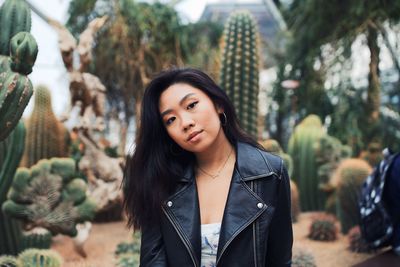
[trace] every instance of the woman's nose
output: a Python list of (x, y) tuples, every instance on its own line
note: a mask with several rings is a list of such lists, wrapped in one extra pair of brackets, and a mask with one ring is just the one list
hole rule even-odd
[(193, 127), (195, 124), (195, 123), (191, 116), (185, 115), (187, 116), (182, 116), (182, 127), (184, 131), (186, 131)]

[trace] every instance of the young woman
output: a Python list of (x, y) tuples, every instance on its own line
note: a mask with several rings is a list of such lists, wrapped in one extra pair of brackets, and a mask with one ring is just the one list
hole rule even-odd
[(175, 267), (204, 266), (239, 267), (258, 266), (291, 266), (292, 233), (289, 179), (281, 158), (266, 152), (248, 135), (240, 129), (234, 108), (226, 95), (208, 75), (196, 69), (174, 69), (160, 73), (146, 88), (142, 104), (141, 119), (135, 151), (132, 156), (128, 157), (123, 184), (125, 197), (124, 206), (128, 216), (128, 225), (136, 229), (140, 229), (142, 234), (140, 262), (142, 267)]

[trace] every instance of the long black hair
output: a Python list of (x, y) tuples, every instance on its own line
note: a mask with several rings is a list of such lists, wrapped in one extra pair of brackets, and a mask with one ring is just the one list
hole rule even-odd
[(162, 202), (174, 188), (185, 166), (194, 163), (195, 158), (193, 153), (182, 149), (169, 137), (161, 118), (159, 110), (159, 99), (162, 92), (172, 85), (178, 83), (185, 83), (203, 91), (216, 105), (222, 108), (226, 115), (226, 124), (222, 127), (229, 142), (235, 146), (237, 141), (245, 142), (260, 147), (258, 143), (241, 129), (233, 106), (225, 92), (206, 74), (200, 70), (189, 68), (174, 68), (160, 73), (151, 81), (145, 90), (141, 110), (140, 125), (138, 131), (135, 150), (133, 155), (128, 155), (122, 184), (124, 195), (124, 208), (128, 218), (128, 226), (138, 230), (144, 225), (151, 224), (158, 220), (161, 213), (161, 206)]

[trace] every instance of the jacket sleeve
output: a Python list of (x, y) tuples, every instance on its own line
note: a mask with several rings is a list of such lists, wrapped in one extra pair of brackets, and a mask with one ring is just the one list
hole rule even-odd
[(141, 232), (141, 239), (140, 260), (140, 267), (168, 267), (164, 244), (161, 232), (160, 225), (155, 225), (153, 226), (146, 226), (142, 227)]
[(266, 266), (270, 267), (291, 266), (293, 236), (291, 216), (291, 205), (290, 186), (288, 174), (286, 169), (282, 161), (279, 174), (280, 180), (278, 188), (278, 195), (275, 212), (271, 222), (269, 233), (266, 260)]

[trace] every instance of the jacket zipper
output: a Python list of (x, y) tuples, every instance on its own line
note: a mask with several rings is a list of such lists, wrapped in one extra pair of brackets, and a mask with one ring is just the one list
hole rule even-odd
[[(254, 222), (253, 225), (253, 241), (254, 257), (254, 261), (255, 267), (257, 267), (258, 263), (257, 265), (257, 255), (256, 238), (256, 222)], [(252, 190), (254, 191), (254, 181), (251, 181), (250, 185)]]
[(185, 239), (177, 225), (175, 223), (171, 216), (168, 214), (168, 210), (167, 212), (164, 207), (162, 209), (165, 214), (170, 221), (173, 226), (178, 234), (183, 243), (188, 251), (193, 263), (195, 267), (199, 267), (198, 266), (194, 257), (193, 253), (188, 244), (189, 241)]

